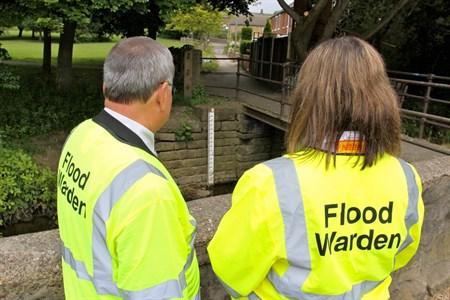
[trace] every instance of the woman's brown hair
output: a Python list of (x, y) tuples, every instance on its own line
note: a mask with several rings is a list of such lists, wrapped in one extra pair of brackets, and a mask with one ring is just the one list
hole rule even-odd
[(314, 149), (323, 149), (326, 153), (326, 168), (335, 156), (334, 150), (337, 142), (344, 131), (354, 131), (359, 132), (360, 146), (358, 150), (364, 157), (362, 168), (373, 165), (379, 157), (385, 153), (398, 155), (400, 146), (400, 117), (396, 93), (391, 86), (386, 71), (383, 60), (378, 52), (368, 43), (355, 37), (342, 37), (323, 42), (310, 52), (303, 64), (299, 73), (296, 88), (293, 96), (292, 119), (286, 135), (286, 144), (289, 154), (306, 149), (305, 155), (314, 153)]

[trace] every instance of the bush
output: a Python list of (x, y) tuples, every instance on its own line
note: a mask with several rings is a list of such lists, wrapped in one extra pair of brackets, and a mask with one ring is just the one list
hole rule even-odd
[(0, 226), (8, 225), (19, 222), (28, 221), (37, 216), (43, 216), (55, 218), (56, 214), (56, 178), (54, 173), (37, 165), (30, 156), (21, 150), (17, 149), (9, 149), (0, 146)]
[(175, 30), (163, 29), (163, 31), (162, 29), (158, 35), (158, 37), (163, 38), (171, 39), (175, 39), (179, 40), (183, 35), (183, 32)]
[(267, 21), (264, 28), (263, 32), (263, 36), (266, 37), (273, 37), (272, 28), (271, 24), (269, 20), (267, 20)]
[(101, 93), (101, 72), (96, 70), (84, 70), (78, 69), (74, 70), (74, 86), (67, 92), (58, 91), (53, 79), (47, 80), (42, 76), (40, 68), (24, 67), (8, 67), (14, 73), (20, 75), (20, 89), (16, 90), (6, 89), (0, 89), (0, 134), (5, 142), (17, 140), (24, 140), (26, 137), (45, 134), (54, 131), (69, 130), (82, 121), (97, 114), (103, 106), (103, 97)]
[(240, 54), (250, 54), (252, 42), (250, 41), (241, 41), (240, 46)]
[(0, 45), (0, 60), (11, 60), (11, 56), (10, 56), (8, 51), (6, 49), (1, 47), (1, 42)]
[(0, 89), (17, 90), (20, 88), (20, 77), (12, 72), (11, 72), (9, 68), (2, 64), (0, 64)]
[(202, 67), (201, 71), (207, 73), (217, 71), (217, 70), (219, 67), (219, 65), (217, 61), (215, 60), (203, 60), (202, 65)]
[(253, 31), (251, 27), (243, 27), (241, 30), (241, 39), (244, 40), (252, 40), (252, 37)]

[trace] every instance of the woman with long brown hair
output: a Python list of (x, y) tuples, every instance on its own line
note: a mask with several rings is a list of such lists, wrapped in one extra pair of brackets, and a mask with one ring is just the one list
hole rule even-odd
[(424, 210), (419, 176), (411, 165), (397, 157), (400, 149), (400, 117), (396, 94), (390, 85), (382, 58), (371, 45), (355, 37), (344, 37), (326, 41), (311, 51), (301, 68), (293, 98), (292, 117), (286, 137), (287, 155), (258, 165), (247, 171), (239, 181), (233, 193), (232, 206), (223, 218), (215, 235), (208, 248), (213, 270), (233, 298), (271, 299), (389, 299), (390, 274), (408, 263), (415, 253), (419, 243)]

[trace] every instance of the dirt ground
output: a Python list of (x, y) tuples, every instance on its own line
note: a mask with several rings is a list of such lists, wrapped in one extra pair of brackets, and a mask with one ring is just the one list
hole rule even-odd
[(30, 146), (33, 154), (33, 158), (40, 164), (44, 166), (49, 167), (51, 170), (56, 171), (61, 151), (68, 134), (68, 132), (59, 131), (49, 134), (41, 136), (33, 137), (30, 141), (29, 148)]

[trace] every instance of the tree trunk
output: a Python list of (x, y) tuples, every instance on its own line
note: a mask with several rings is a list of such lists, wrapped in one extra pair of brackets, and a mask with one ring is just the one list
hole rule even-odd
[(311, 8), (311, 6), (310, 1), (306, 0), (295, 0), (294, 3), (294, 11), (296, 11), (299, 15), (303, 16), (305, 12), (305, 11), (309, 11)]
[(320, 15), (313, 31), (312, 38), (312, 46), (320, 42), (328, 23), (332, 13), (332, 3), (330, 0)]
[(75, 35), (76, 26), (76, 22), (65, 20), (63, 23), (63, 31), (60, 37), (58, 54), (57, 65), (57, 82), (58, 88), (65, 90), (71, 86), (72, 78), (72, 65), (73, 47)]
[[(315, 28), (322, 13), (327, 10), (327, 6), (331, 4), (331, 0), (319, 0), (314, 7), (309, 7), (310, 1), (304, 0), (296, 0), (294, 3), (295, 11), (291, 8), (287, 6), (285, 0), (278, 0), (279, 3), (293, 18), (298, 20), (291, 34), (296, 56), (296, 59), (301, 65), (306, 58), (308, 50), (314, 45), (312, 37)], [(301, 10), (305, 10), (303, 14)]]
[(308, 53), (309, 43), (308, 39), (306, 39), (300, 27), (296, 27), (292, 32), (292, 40), (294, 44), (295, 52), (296, 55), (295, 60), (301, 65), (306, 58)]
[(18, 38), (22, 38), (24, 27), (22, 25), (18, 25), (20, 26), (17, 26), (19, 30)]
[(328, 39), (332, 38), (334, 33), (335, 33), (338, 22), (342, 15), (349, 2), (349, 0), (340, 0), (335, 7), (332, 12), (328, 19), (328, 20), (323, 30), (319, 40), (318, 42), (321, 42)]
[(148, 17), (147, 18), (147, 23), (148, 37), (152, 38), (152, 39), (156, 40), (159, 29), (164, 23), (161, 18), (160, 15), (160, 9), (156, 1), (149, 1), (148, 5), (149, 13)]
[(31, 35), (32, 39), (35, 39), (35, 31), (36, 30), (32, 29), (32, 37)]
[(44, 28), (43, 33), (44, 33), (44, 37), (43, 58), (43, 63), (42, 68), (44, 75), (49, 75), (51, 72), (51, 40), (52, 42), (51, 34), (51, 30), (48, 28)]
[(149, 26), (151, 27), (148, 27), (148, 37), (152, 38), (152, 39), (156, 40), (157, 36), (158, 29), (153, 26)]

